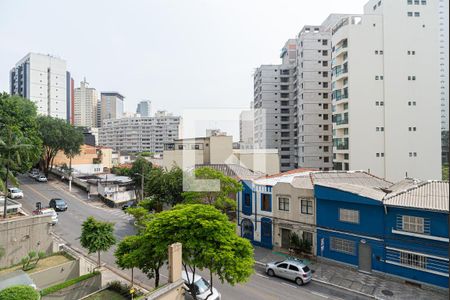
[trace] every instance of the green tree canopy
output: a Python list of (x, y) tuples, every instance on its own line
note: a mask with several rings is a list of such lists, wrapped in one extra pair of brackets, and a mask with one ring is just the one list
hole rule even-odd
[(15, 285), (17, 286), (12, 286), (7, 288), (0, 291), (0, 300), (36, 300), (40, 299), (40, 295), (39, 294), (35, 289), (30, 286), (22, 285)]
[(89, 254), (97, 252), (98, 256), (98, 266), (100, 267), (101, 263), (100, 258), (100, 252), (109, 250), (108, 249), (116, 243), (116, 240), (114, 234), (114, 227), (113, 223), (99, 221), (92, 217), (88, 217), (82, 224), (82, 229), (80, 241), (82, 247), (88, 250)]
[[(227, 282), (233, 285), (240, 282), (244, 282), (252, 275), (254, 262), (253, 253), (253, 248), (248, 240), (237, 236), (235, 225), (228, 220), (227, 216), (212, 206), (199, 204), (176, 205), (173, 209), (156, 214), (148, 223), (145, 229), (140, 232), (139, 244), (147, 250), (151, 244), (152, 256), (143, 256), (144, 259), (148, 259), (147, 263), (151, 265), (156, 263), (155, 257), (160, 258), (167, 253), (168, 246), (177, 242), (181, 242), (183, 246), (183, 266), (185, 270), (194, 274), (199, 270), (209, 269), (210, 275), (211, 287), (213, 284), (211, 275), (216, 274), (221, 282)], [(189, 291), (196, 300), (194, 286), (190, 282)]]
[(190, 185), (194, 191), (183, 192), (183, 195), (187, 203), (204, 203), (212, 205), (223, 212), (231, 211), (236, 209), (236, 201), (229, 196), (231, 196), (242, 190), (242, 184), (230, 177), (225, 175), (219, 171), (209, 167), (201, 167), (194, 170), (195, 179), (201, 179), (218, 180), (220, 189), (214, 191), (209, 188), (208, 184), (196, 183)]
[[(10, 138), (12, 137), (20, 140), (20, 144), (28, 144), (33, 146), (16, 150), (15, 153), (18, 153), (21, 157), (20, 162), (16, 161), (16, 169), (12, 171), (22, 173), (28, 171), (31, 167), (37, 163), (41, 155), (42, 149), (42, 141), (39, 133), (37, 119), (37, 113), (35, 104), (27, 99), (17, 96), (11, 96), (6, 93), (0, 93), (0, 139), (7, 143)], [(5, 153), (0, 153), (0, 156), (5, 156)]]
[(79, 153), (82, 144), (84, 139), (83, 134), (81, 130), (69, 124), (64, 120), (55, 118), (48, 116), (38, 116), (39, 129), (43, 143), (43, 154), (42, 163), (45, 174), (48, 176), (49, 171), (52, 169), (54, 157), (57, 155), (58, 151), (63, 151), (67, 156), (72, 157)]

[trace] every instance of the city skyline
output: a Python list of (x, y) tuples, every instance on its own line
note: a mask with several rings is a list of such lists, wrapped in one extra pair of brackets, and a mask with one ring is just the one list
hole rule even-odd
[[(88, 3), (83, 1), (62, 6), (56, 6), (47, 0), (39, 2), (21, 1), (0, 4), (0, 8), (5, 14), (0, 23), (0, 37), (10, 45), (1, 49), (0, 74), (0, 90), (9, 91), (8, 73), (12, 66), (29, 52), (49, 54), (65, 59), (77, 87), (85, 76), (98, 92), (117, 91), (125, 96), (125, 111), (134, 111), (140, 99), (152, 99), (154, 111), (163, 109), (180, 115), (185, 108), (205, 108), (220, 107), (247, 108), (249, 103), (253, 99), (252, 72), (263, 61), (277, 63), (280, 50), (286, 39), (295, 36), (304, 24), (313, 23), (323, 19), (331, 12), (346, 12), (359, 13), (365, 0), (348, 1), (344, 4), (326, 0), (307, 5), (294, 1), (252, 1), (240, 2), (218, 1), (214, 2), (196, 1), (169, 3), (158, 1), (151, 3), (137, 2), (131, 7), (122, 3), (108, 4), (107, 10), (103, 10), (104, 2)], [(73, 38), (83, 32), (83, 46), (73, 47), (77, 40)], [(232, 129), (221, 128), (237, 137), (239, 131), (236, 123)], [(21, 11), (23, 22), (16, 23), (16, 11)], [(172, 80), (178, 76), (183, 79), (175, 84)], [(179, 93), (167, 93), (177, 86)], [(83, 22), (79, 22), (79, 15), (84, 15)], [(41, 18), (49, 15), (52, 11), (52, 18)], [(213, 67), (208, 66), (213, 60)]]

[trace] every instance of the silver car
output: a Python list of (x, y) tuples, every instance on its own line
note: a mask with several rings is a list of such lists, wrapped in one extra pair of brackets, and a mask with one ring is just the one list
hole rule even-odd
[(270, 276), (276, 276), (280, 277), (294, 281), (298, 285), (302, 285), (312, 280), (312, 274), (310, 268), (300, 260), (291, 259), (287, 259), (287, 260), (270, 263), (266, 264), (266, 273)]

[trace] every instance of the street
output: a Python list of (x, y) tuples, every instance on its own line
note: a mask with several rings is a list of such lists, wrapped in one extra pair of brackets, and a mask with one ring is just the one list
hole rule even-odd
[[(75, 186), (72, 187), (72, 192), (68, 192), (68, 186), (56, 179), (51, 180), (47, 183), (40, 183), (26, 176), (20, 176), (21, 188), (24, 193), (24, 198), (19, 200), (22, 204), (25, 211), (29, 213), (35, 209), (36, 202), (41, 202), (43, 207), (48, 206), (49, 199), (57, 197), (64, 199), (69, 207), (67, 211), (58, 213), (59, 223), (54, 226), (54, 233), (64, 240), (70, 246), (82, 251), (87, 254), (80, 244), (79, 239), (81, 232), (81, 223), (91, 216), (99, 220), (115, 223), (115, 233), (118, 240), (122, 239), (126, 236), (135, 234), (135, 227), (130, 223), (131, 217), (119, 209), (105, 207), (96, 202), (87, 199), (86, 193)], [(265, 275), (263, 266), (255, 265), (255, 272), (247, 283), (234, 286), (220, 283), (217, 277), (214, 278), (214, 285), (222, 295), (222, 299), (310, 299), (314, 300), (325, 299), (368, 299), (368, 298), (343, 290), (315, 282), (310, 283), (300, 287), (291, 282), (278, 278), (270, 278)], [(118, 273), (123, 274), (129, 278), (130, 270), (120, 270), (115, 264), (114, 247), (107, 252), (101, 254), (101, 260)], [(149, 279), (140, 270), (134, 270), (134, 279), (146, 288), (152, 288), (155, 282)], [(161, 271), (161, 284), (167, 282), (167, 271), (164, 266)], [(200, 272), (205, 279), (209, 278), (206, 272)], [(96, 261), (96, 255), (92, 254), (92, 259)]]

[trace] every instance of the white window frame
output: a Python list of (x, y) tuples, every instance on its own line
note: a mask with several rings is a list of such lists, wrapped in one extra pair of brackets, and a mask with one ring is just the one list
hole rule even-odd
[(402, 215), (402, 230), (404, 231), (416, 233), (424, 234), (425, 232), (424, 228), (425, 220), (424, 218), (420, 217), (404, 215)]
[(349, 209), (339, 208), (339, 221), (344, 222), (356, 224), (359, 224), (360, 220), (359, 215), (359, 210), (353, 210)]
[[(290, 210), (290, 199), (289, 197), (281, 196), (282, 197), (278, 197), (278, 210), (280, 211), (289, 212)], [(281, 199), (283, 199), (283, 210), (281, 207)], [(286, 208), (287, 205), (287, 210)]]
[(356, 246), (354, 241), (334, 237), (330, 237), (330, 250), (347, 254), (354, 255), (355, 255), (356, 250)]

